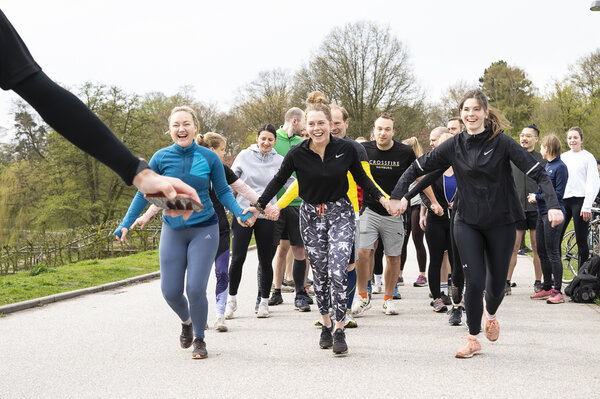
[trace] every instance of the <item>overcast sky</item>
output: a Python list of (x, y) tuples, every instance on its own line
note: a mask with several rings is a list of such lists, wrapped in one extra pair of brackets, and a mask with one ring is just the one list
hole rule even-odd
[[(233, 104), (237, 90), (255, 78), (260, 71), (279, 67), (294, 70), (310, 59), (332, 27), (366, 19), (389, 27), (407, 47), (416, 78), (430, 101), (437, 101), (449, 86), (461, 81), (476, 83), (486, 67), (500, 59), (525, 70), (533, 82), (542, 92), (556, 79), (562, 79), (568, 72), (569, 65), (600, 47), (600, 13), (588, 10), (592, 0), (512, 0), (490, 1), (473, 0), (383, 1), (281, 1), (221, 1), (181, 0), (175, 2), (130, 0), (77, 1), (71, 0), (2, 0), (1, 7), (25, 41), (34, 57), (50, 77), (64, 85), (76, 86), (88, 81), (113, 85), (138, 94), (160, 91), (170, 96), (186, 85), (194, 86), (197, 100), (216, 103), (225, 111)], [(0, 126), (10, 127), (9, 111), (16, 94), (9, 92), (0, 92)]]

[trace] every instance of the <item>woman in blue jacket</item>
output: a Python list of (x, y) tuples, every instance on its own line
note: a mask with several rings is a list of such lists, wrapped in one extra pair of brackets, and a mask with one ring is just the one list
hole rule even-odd
[[(238, 219), (238, 224), (251, 225), (255, 219), (243, 214), (243, 210), (236, 202), (227, 184), (222, 163), (216, 153), (195, 143), (194, 139), (198, 131), (198, 120), (193, 110), (188, 106), (174, 108), (169, 118), (169, 132), (175, 144), (155, 152), (149, 164), (157, 174), (179, 178), (196, 189), (204, 207), (202, 211), (193, 213), (188, 219), (163, 215), (163, 224), (159, 249), (161, 277), (161, 290), (166, 301), (182, 321), (180, 344), (184, 349), (194, 345), (193, 358), (206, 358), (207, 354), (204, 333), (207, 318), (208, 304), (206, 293), (207, 285), (219, 241), (218, 219), (209, 196), (209, 190), (211, 183), (220, 202), (228, 208)], [(128, 229), (148, 204), (142, 193), (138, 191), (124, 219), (114, 233), (118, 239), (125, 240)], [(187, 297), (183, 293), (186, 271), (187, 275), (186, 289)]]

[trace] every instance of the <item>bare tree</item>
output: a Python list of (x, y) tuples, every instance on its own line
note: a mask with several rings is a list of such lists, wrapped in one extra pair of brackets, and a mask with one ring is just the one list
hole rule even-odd
[(349, 134), (353, 137), (368, 134), (377, 114), (384, 111), (395, 113), (417, 101), (422, 100), (408, 61), (408, 54), (402, 42), (392, 35), (389, 27), (382, 28), (374, 22), (362, 21), (335, 28), (327, 36), (310, 62), (296, 74), (296, 92), (294, 98), (305, 97), (311, 91), (318, 90), (323, 92), (328, 98), (341, 104), (348, 110), (351, 120)]

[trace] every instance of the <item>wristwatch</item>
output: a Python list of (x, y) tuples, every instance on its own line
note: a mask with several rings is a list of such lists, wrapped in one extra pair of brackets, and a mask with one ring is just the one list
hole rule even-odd
[(264, 214), (264, 210), (257, 201), (255, 202), (251, 202), (250, 205), (251, 206), (255, 208), (260, 212), (258, 213)]

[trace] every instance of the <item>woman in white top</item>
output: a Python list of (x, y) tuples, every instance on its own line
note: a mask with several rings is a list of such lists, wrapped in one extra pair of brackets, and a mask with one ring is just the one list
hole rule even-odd
[(578, 127), (572, 127), (567, 132), (567, 144), (571, 149), (560, 156), (568, 169), (568, 178), (563, 198), (565, 207), (565, 220), (563, 226), (563, 235), (572, 217), (574, 226), (578, 248), (579, 266), (588, 259), (589, 255), (587, 236), (592, 204), (600, 188), (600, 181), (594, 156), (589, 152), (583, 149), (583, 131)]

